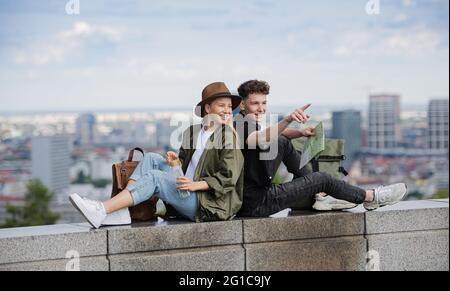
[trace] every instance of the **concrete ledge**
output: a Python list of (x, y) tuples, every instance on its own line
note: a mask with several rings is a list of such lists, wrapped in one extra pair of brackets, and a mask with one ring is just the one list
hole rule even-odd
[(72, 224), (68, 225), (57, 225), (33, 227), (5, 229), (0, 230), (0, 264), (15, 263), (59, 259), (65, 259), (68, 251), (74, 250), (78, 252), (80, 257), (87, 257), (107, 254), (106, 231), (99, 230), (95, 231), (90, 229), (87, 224)]
[[(52, 260), (31, 262), (10, 264), (0, 265), (0, 271), (64, 271), (73, 270), (74, 267), (68, 259), (62, 260)], [(80, 258), (78, 267), (80, 271), (109, 271), (109, 262), (106, 256), (100, 256), (98, 257), (94, 257)]]
[(379, 256), (380, 270), (389, 271), (399, 271), (403, 270), (412, 271), (449, 271), (449, 234), (448, 230), (425, 231), (415, 232), (407, 232), (391, 234), (371, 235), (367, 237), (369, 250), (374, 250), (378, 252)]
[(236, 221), (201, 223), (180, 222), (170, 223), (166, 222), (162, 224), (153, 223), (134, 226), (128, 226), (108, 229), (108, 234), (109, 254), (114, 254), (140, 252), (175, 249), (199, 247), (240, 244), (243, 242), (242, 233), (242, 223), (236, 219)]
[[(161, 223), (146, 223), (127, 226), (102, 228), (98, 230), (91, 229), (88, 224), (58, 225), (0, 230), (0, 270), (65, 270), (71, 258), (67, 259), (68, 252), (75, 251), (79, 257), (81, 270), (205, 270), (210, 271), (227, 270), (231, 271), (250, 270), (254, 271), (275, 270), (363, 270), (367, 269), (396, 270), (448, 270), (449, 256), (448, 217), (448, 200), (431, 200), (425, 201), (404, 202), (367, 213), (361, 206), (348, 211), (327, 213), (309, 212), (295, 212), (287, 218), (239, 219), (231, 221), (204, 223), (194, 223), (183, 221), (165, 221)], [(369, 254), (370, 269), (366, 265), (366, 258)]]
[(251, 219), (243, 221), (244, 233), (244, 243), (252, 243), (272, 241), (280, 241), (304, 239), (332, 237), (358, 235), (363, 235), (364, 231), (364, 213), (348, 213), (340, 212), (328, 213), (306, 212), (299, 212), (287, 218), (274, 219), (270, 218), (262, 219)]
[(365, 266), (366, 248), (366, 240), (361, 236), (349, 237), (329, 239), (306, 240), (283, 242), (262, 243), (245, 245), (246, 253), (246, 270), (253, 271), (320, 271), (324, 271), (331, 270), (335, 271), (356, 270), (364, 270)]
[(109, 257), (110, 263), (111, 271), (244, 271), (245, 252), (241, 245), (236, 246), (231, 246), (204, 248), (163, 251), (134, 254), (113, 255)]
[(449, 218), (448, 203), (444, 203), (436, 201), (407, 201), (395, 205), (382, 208), (376, 211), (368, 212), (365, 214), (366, 222), (366, 234), (375, 234), (401, 232), (412, 231), (417, 231), (433, 229), (449, 229)]

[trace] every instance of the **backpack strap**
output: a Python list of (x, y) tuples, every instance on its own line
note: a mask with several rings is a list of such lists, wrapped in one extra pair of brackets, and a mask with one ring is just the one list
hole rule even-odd
[(320, 155), (320, 156), (316, 158), (320, 161), (341, 161), (346, 159), (346, 156), (344, 155), (330, 156), (332, 155)]
[(133, 159), (134, 151), (138, 151), (142, 153), (142, 155), (145, 155), (143, 150), (141, 148), (137, 147), (129, 151), (128, 160), (126, 161), (131, 162)]
[(348, 176), (349, 173), (345, 170), (345, 168), (341, 166), (340, 168), (339, 166), (339, 172), (343, 174), (344, 176)]
[(319, 163), (317, 159), (315, 158), (314, 157), (311, 161), (312, 169), (313, 172), (319, 172)]

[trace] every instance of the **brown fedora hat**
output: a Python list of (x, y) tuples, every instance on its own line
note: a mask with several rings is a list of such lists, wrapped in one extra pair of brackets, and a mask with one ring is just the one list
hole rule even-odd
[(225, 83), (221, 82), (217, 82), (210, 84), (203, 89), (202, 94), (202, 102), (198, 103), (195, 109), (195, 114), (198, 116), (203, 118), (206, 114), (204, 108), (205, 104), (213, 101), (214, 99), (224, 97), (228, 97), (232, 99), (232, 104), (233, 110), (238, 107), (242, 99), (240, 96), (231, 94)]

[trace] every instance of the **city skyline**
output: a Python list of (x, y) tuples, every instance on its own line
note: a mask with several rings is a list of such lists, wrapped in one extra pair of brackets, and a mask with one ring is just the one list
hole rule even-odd
[[(140, 107), (102, 108), (93, 108), (89, 109), (85, 108), (57, 109), (43, 109), (39, 110), (33, 109), (5, 110), (4, 108), (0, 108), (0, 115), (9, 116), (15, 115), (46, 114), (56, 113), (57, 114), (87, 114), (91, 113), (95, 114), (112, 113), (132, 113), (136, 112), (143, 113), (148, 112), (148, 113), (181, 112), (185, 113), (190, 112), (194, 113), (194, 106), (167, 105), (167, 106)], [(312, 106), (307, 110), (312, 111), (317, 111), (320, 113), (335, 111), (355, 110), (360, 111), (365, 114), (367, 114), (369, 109), (369, 99), (370, 95), (387, 94), (397, 94), (402, 97), (401, 104), (402, 108), (402, 112), (407, 111), (421, 111), (426, 112), (430, 100), (439, 99), (449, 99), (449, 97), (443, 96), (436, 96), (425, 99), (419, 103), (408, 103), (407, 101), (401, 93), (371, 93), (364, 97), (367, 99), (363, 102), (347, 104), (339, 103), (325, 103), (327, 104), (313, 102), (309, 102)], [(298, 107), (298, 104), (277, 104), (275, 99), (274, 101), (270, 95), (268, 97), (268, 112), (288, 113)], [(308, 103), (306, 99), (304, 103)]]
[(307, 103), (326, 104), (338, 103), (357, 104), (371, 94), (384, 92), (401, 95), (405, 103), (424, 104), (431, 98), (448, 98), (449, 87), (448, 5), (448, 0), (411, 0), (381, 1), (380, 15), (368, 15), (365, 9), (367, 0), (335, 1), (276, 1), (270, 0), (245, 2), (175, 1), (168, 3), (144, 1), (80, 1), (80, 14), (68, 15), (65, 10), (66, 1), (7, 1), (0, 2), (0, 111), (93, 110), (101, 109), (112, 110), (134, 107), (152, 108), (156, 105), (164, 107), (176, 104), (183, 108), (190, 107), (199, 100), (202, 88), (210, 82), (224, 80), (233, 92), (241, 82), (256, 78), (266, 80), (272, 85), (271, 99), (273, 103), (282, 105)]
[[(82, 191), (98, 198), (110, 195), (111, 164), (126, 158), (127, 149), (139, 146), (148, 151), (162, 153), (170, 149), (176, 151), (180, 146), (170, 143), (171, 135), (176, 129), (168, 125), (169, 119), (187, 118), (188, 112), (148, 113), (53, 114), (24, 116), (20, 115), (4, 118), (0, 117), (0, 126), (0, 221), (5, 215), (1, 205), (8, 201), (23, 202), (27, 181), (34, 177), (39, 177), (46, 186), (55, 191), (55, 211), (61, 214), (61, 222), (77, 222), (79, 217), (64, 206), (68, 193)], [(448, 123), (440, 125), (448, 114), (448, 107), (439, 104), (448, 103), (447, 99), (441, 100), (429, 99), (428, 112), (405, 112), (399, 124), (401, 130), (400, 143), (396, 143), (395, 148), (375, 152), (367, 146), (367, 133), (371, 131), (371, 124), (364, 124), (360, 111), (351, 110), (330, 112), (326, 115), (315, 116), (310, 125), (323, 120), (327, 137), (345, 139), (346, 159), (342, 164), (350, 173), (349, 178), (357, 185), (368, 186), (380, 183), (384, 184), (407, 181), (408, 187), (419, 194), (411, 198), (430, 197), (441, 189), (448, 189)], [(447, 140), (447, 148), (436, 151), (429, 150), (427, 132), (434, 133), (437, 129), (437, 140)], [(390, 107), (378, 101), (375, 109), (380, 118), (384, 119), (384, 111)], [(396, 101), (395, 108), (404, 111), (403, 105), (400, 109)], [(372, 96), (384, 98), (392, 96)], [(60, 182), (55, 186), (55, 179)], [(65, 185), (63, 190), (59, 184)], [(359, 123), (360, 131), (356, 130)], [(36, 141), (43, 141), (40, 145)]]

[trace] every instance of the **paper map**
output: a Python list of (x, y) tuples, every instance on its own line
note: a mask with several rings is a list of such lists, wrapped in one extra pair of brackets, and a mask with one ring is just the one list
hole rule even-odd
[(321, 121), (315, 128), (315, 136), (314, 136), (307, 138), (304, 147), (301, 158), (300, 165), (300, 169), (302, 169), (306, 164), (323, 151), (325, 150), (325, 139), (323, 127), (323, 123)]

